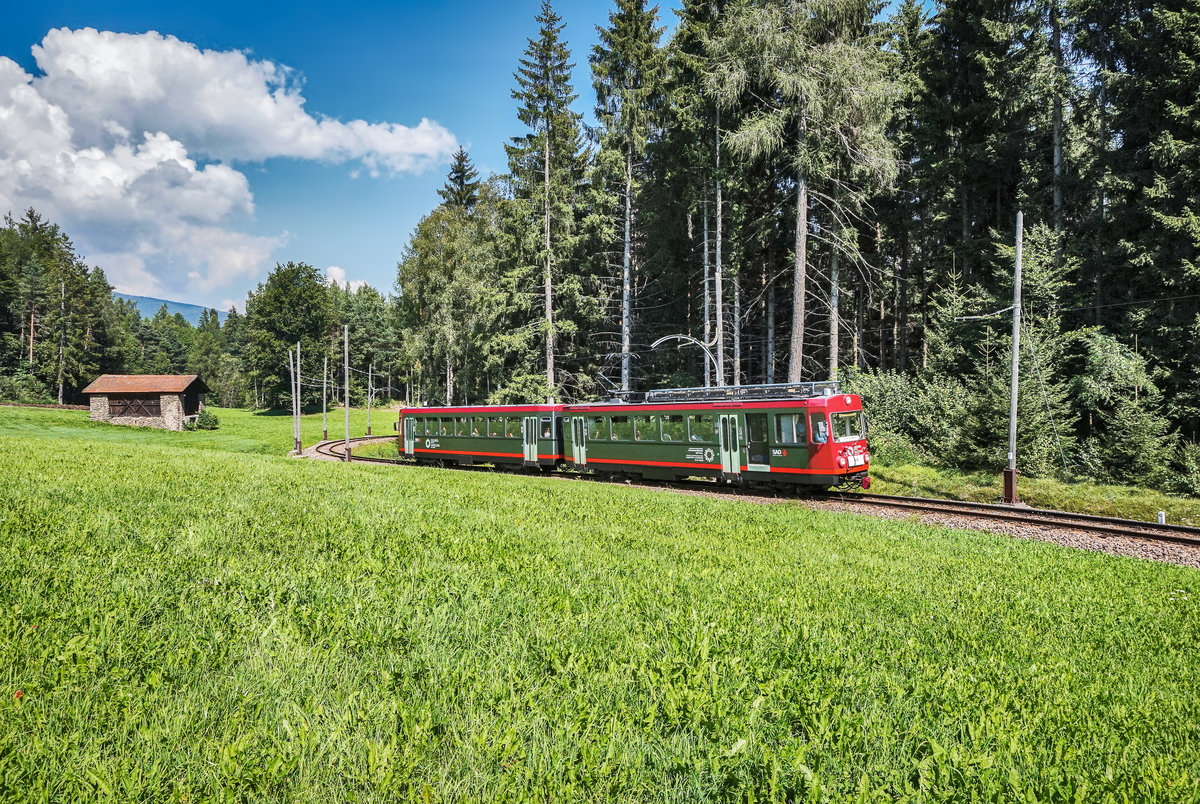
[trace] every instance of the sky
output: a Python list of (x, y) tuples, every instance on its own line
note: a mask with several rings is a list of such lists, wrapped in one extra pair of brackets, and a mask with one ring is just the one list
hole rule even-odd
[[(117, 291), (227, 309), (243, 301), (277, 262), (307, 262), (335, 281), (391, 290), (402, 251), (419, 219), (437, 205), (452, 153), (462, 144), (483, 176), (506, 170), (504, 143), (523, 132), (511, 94), (518, 60), (536, 29), (540, 0), (437, 2), (174, 2), (51, 2), (10, 7), (0, 28), (0, 211), (19, 216), (30, 206), (65, 230), (86, 263), (102, 268)], [(612, 5), (600, 0), (555, 0), (575, 64), (576, 110), (593, 124), (593, 92), (586, 60)], [(673, 30), (679, 0), (659, 3), (660, 25)]]

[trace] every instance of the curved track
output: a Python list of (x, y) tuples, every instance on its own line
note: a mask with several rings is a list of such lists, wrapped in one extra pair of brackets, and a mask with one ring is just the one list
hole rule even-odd
[[(853, 492), (813, 492), (805, 495), (815, 499), (875, 507), (909, 510), (915, 513), (943, 514), (1093, 533), (1103, 537), (1115, 536), (1181, 544), (1200, 548), (1200, 528), (1074, 513), (1063, 511), (951, 500), (894, 496)], [(763, 490), (718, 484), (712, 481), (654, 481), (638, 480), (636, 484), (659, 488), (676, 488), (748, 496), (763, 496)], [(343, 460), (344, 441), (325, 441), (316, 445), (316, 452), (328, 457)], [(351, 460), (364, 463), (403, 464), (416, 463), (406, 459), (376, 458), (352, 455)], [(395, 436), (364, 436), (350, 439), (352, 452), (355, 444), (371, 441), (394, 440)], [(550, 474), (577, 479), (583, 476), (576, 472), (558, 471)], [(484, 467), (463, 467), (477, 470)]]

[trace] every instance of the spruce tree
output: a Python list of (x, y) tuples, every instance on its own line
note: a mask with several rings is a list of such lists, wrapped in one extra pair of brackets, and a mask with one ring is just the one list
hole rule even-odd
[(477, 178), (477, 172), (461, 144), (458, 150), (454, 155), (452, 165), (445, 184), (438, 192), (444, 203), (451, 208), (467, 212), (471, 212), (477, 202), (480, 183)]
[(543, 1), (537, 20), (540, 30), (536, 39), (530, 39), (515, 77), (518, 86), (511, 94), (518, 103), (518, 119), (531, 130), (506, 146), (513, 188), (518, 201), (517, 214), (522, 228), (536, 220), (540, 223), (541, 236), (531, 250), (542, 270), (545, 348), (545, 375), (547, 394), (554, 396), (559, 385), (555, 370), (556, 340), (554, 277), (555, 265), (566, 255), (573, 226), (573, 202), (579, 177), (580, 127), (579, 116), (569, 108), (576, 98), (570, 83), (570, 52), (561, 34), (565, 25), (547, 0)]
[[(744, 0), (731, 6), (709, 42), (710, 65), (705, 81), (722, 106), (733, 108), (744, 105), (747, 93), (755, 99), (726, 141), (744, 160), (785, 154), (794, 177), (795, 211), (791, 345), (789, 355), (788, 382), (801, 380), (807, 286), (810, 193), (830, 214), (835, 228), (856, 216), (863, 201), (878, 188), (889, 187), (897, 171), (894, 148), (884, 132), (895, 90), (882, 66), (877, 43), (869, 36), (870, 4), (856, 0), (824, 0), (799, 6)], [(843, 240), (838, 247), (856, 254), (853, 244)]]
[(598, 28), (599, 42), (594, 46), (590, 61), (597, 98), (596, 114), (603, 128), (603, 149), (619, 153), (623, 167), (621, 179), (623, 207), (621, 319), (621, 390), (630, 389), (634, 270), (637, 205), (635, 199), (642, 177), (641, 161), (654, 124), (661, 112), (665, 59), (658, 46), (661, 29), (656, 27), (656, 8), (646, 8), (646, 0), (617, 0), (617, 9), (609, 14), (609, 28)]

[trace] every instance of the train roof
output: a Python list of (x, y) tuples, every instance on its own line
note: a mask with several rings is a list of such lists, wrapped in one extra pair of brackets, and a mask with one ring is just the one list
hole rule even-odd
[(739, 400), (666, 403), (644, 402), (610, 402), (563, 405), (563, 413), (576, 413), (592, 411), (610, 413), (625, 411), (632, 413), (665, 411), (728, 410), (759, 410), (797, 408), (801, 407), (855, 409), (862, 407), (860, 397), (855, 394), (838, 394), (802, 399), (764, 400)]
[(538, 405), (508, 405), (413, 407), (401, 409), (401, 415), (443, 415), (511, 414), (526, 413), (560, 412), (564, 405), (557, 404), (542, 404)]

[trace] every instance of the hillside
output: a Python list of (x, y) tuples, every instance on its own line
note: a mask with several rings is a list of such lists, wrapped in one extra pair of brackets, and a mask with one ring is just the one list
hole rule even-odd
[[(210, 308), (192, 304), (161, 299), (150, 297), (138, 296), (114, 292), (113, 297), (133, 301), (137, 306), (138, 312), (145, 318), (150, 319), (156, 314), (163, 304), (167, 304), (167, 311), (169, 315), (181, 314), (193, 326), (197, 325), (203, 311)], [(228, 311), (217, 310), (219, 321), (223, 323)]]

